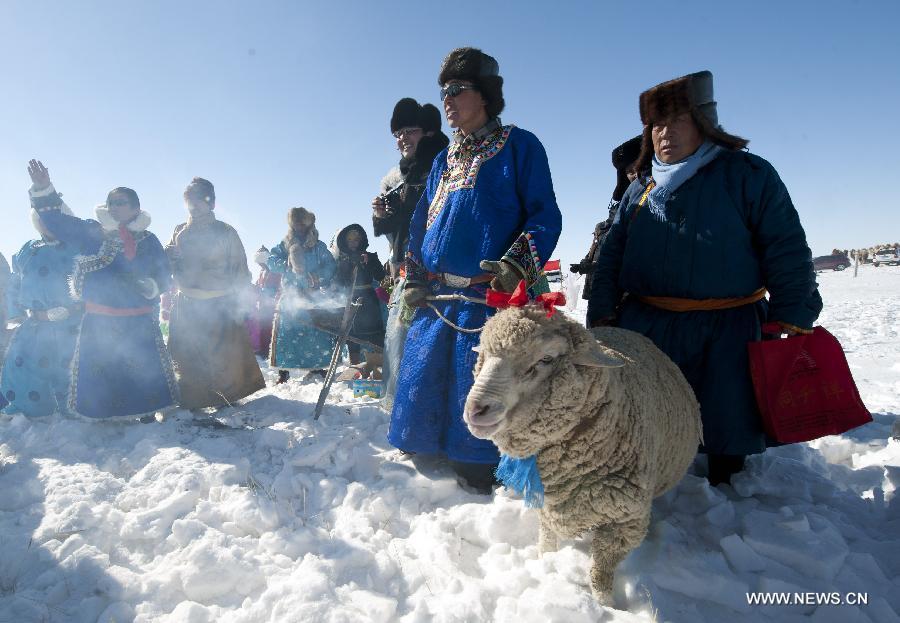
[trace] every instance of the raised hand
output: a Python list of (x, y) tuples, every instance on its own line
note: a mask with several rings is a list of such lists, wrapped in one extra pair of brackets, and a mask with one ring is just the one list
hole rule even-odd
[(28, 168), (29, 175), (36, 190), (42, 190), (50, 185), (50, 179), (49, 170), (45, 167), (41, 161), (33, 159), (29, 161)]

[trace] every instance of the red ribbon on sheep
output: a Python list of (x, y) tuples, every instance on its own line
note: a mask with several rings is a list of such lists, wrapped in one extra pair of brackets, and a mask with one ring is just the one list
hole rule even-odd
[[(522, 279), (512, 294), (490, 289), (487, 290), (486, 297), (486, 302), (488, 306), (499, 309), (510, 307), (523, 307), (530, 302), (526, 282)], [(555, 307), (565, 305), (566, 301), (564, 294), (560, 292), (551, 292), (538, 295), (535, 299), (534, 302), (543, 306), (547, 312), (547, 317), (552, 317), (556, 311)]]

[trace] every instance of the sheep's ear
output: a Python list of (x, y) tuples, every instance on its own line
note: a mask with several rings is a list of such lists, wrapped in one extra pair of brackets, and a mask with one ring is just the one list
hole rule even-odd
[(578, 366), (594, 367), (599, 368), (616, 368), (625, 366), (625, 362), (615, 355), (613, 351), (601, 348), (599, 343), (580, 350), (574, 354), (573, 363)]
[(473, 346), (471, 350), (476, 353), (480, 353), (481, 351), (481, 346), (479, 345)]

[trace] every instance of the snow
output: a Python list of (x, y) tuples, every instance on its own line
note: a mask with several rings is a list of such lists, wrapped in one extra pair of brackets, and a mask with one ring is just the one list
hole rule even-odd
[[(354, 399), (347, 385), (334, 387), (320, 421), (311, 418), (321, 384), (296, 380), (274, 387), (275, 370), (264, 369), (270, 387), (215, 417), (226, 427), (203, 426), (189, 412), (175, 411), (160, 422), (92, 422), (56, 417), (33, 421), (17, 415), (0, 418), (0, 622), (65, 621), (163, 621), (172, 623), (294, 621), (510, 622), (791, 621), (880, 623), (900, 620), (900, 442), (890, 436), (900, 410), (900, 267), (861, 267), (857, 278), (849, 271), (819, 275), (826, 306), (821, 321), (842, 343), (874, 422), (844, 435), (776, 449), (754, 457), (732, 487), (709, 488), (699, 459), (677, 488), (656, 501), (648, 537), (616, 571), (614, 608), (599, 606), (588, 586), (589, 545), (585, 538), (563, 542), (558, 552), (538, 555), (536, 515), (503, 489), (490, 498), (460, 487), (445, 460), (435, 457), (402, 458), (385, 441), (388, 417), (371, 398)], [(868, 604), (749, 604), (746, 592), (867, 594)], [(584, 314), (575, 279), (567, 280), (571, 315)]]

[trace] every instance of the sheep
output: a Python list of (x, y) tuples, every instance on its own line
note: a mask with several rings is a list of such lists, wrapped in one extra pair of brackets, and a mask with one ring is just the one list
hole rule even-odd
[(559, 538), (573, 538), (592, 530), (590, 583), (596, 599), (611, 604), (614, 568), (646, 537), (653, 499), (676, 485), (689, 467), (703, 439), (698, 401), (678, 367), (647, 338), (632, 331), (610, 327), (588, 330), (559, 313), (549, 316), (541, 306), (531, 305), (501, 310), (486, 323), (481, 336), (473, 384), (466, 401), (463, 418), (474, 437), (492, 440), (504, 455), (520, 459), (534, 456), (544, 489), (543, 505), (539, 510), (540, 527), (539, 552), (556, 551)]

